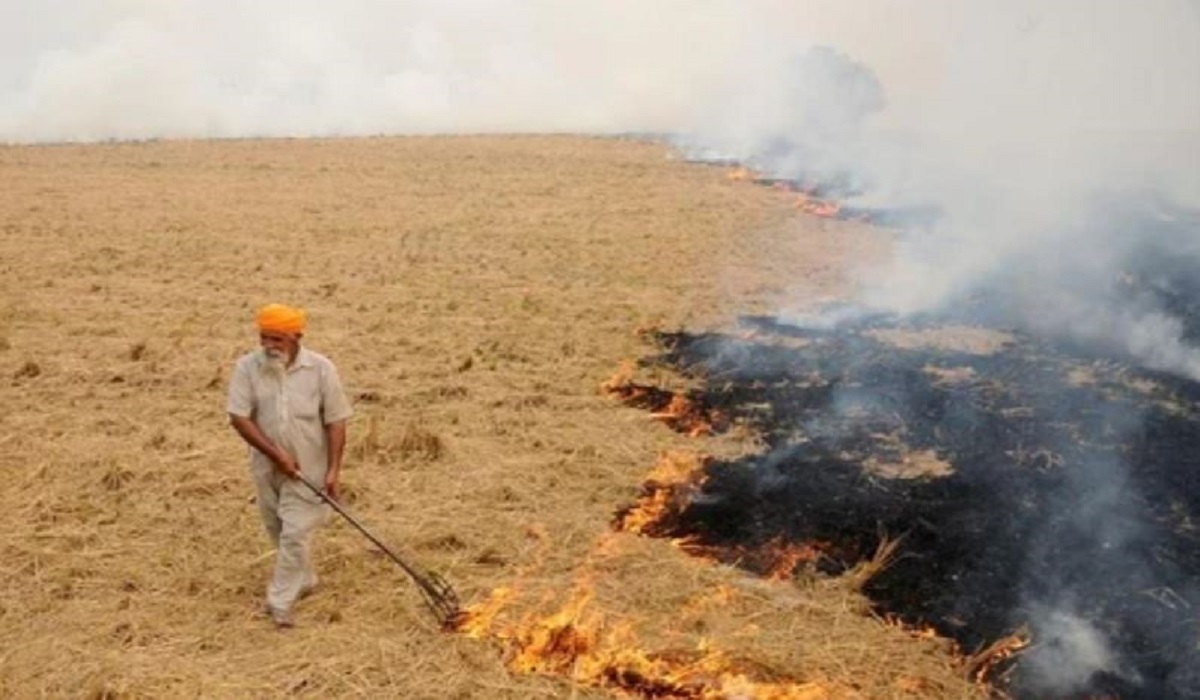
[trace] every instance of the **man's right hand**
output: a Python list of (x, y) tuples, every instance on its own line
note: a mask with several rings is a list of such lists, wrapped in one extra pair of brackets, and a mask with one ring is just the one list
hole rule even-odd
[(298, 479), (300, 475), (300, 468), (296, 459), (290, 455), (285, 453), (282, 458), (275, 461), (275, 467), (290, 479)]
[(267, 438), (252, 418), (230, 414), (231, 424), (234, 428), (249, 445), (270, 458), (278, 470), (290, 479), (298, 479), (301, 473), (298, 462), (295, 458)]

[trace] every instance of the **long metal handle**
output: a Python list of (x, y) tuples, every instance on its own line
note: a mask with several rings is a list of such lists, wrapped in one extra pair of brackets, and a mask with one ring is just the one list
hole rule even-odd
[(408, 576), (416, 583), (426, 604), (442, 626), (451, 626), (461, 613), (457, 594), (447, 581), (434, 572), (423, 570), (405, 561), (387, 545), (372, 533), (356, 518), (339, 503), (301, 473), (297, 472), (298, 478), (310, 489), (403, 569)]

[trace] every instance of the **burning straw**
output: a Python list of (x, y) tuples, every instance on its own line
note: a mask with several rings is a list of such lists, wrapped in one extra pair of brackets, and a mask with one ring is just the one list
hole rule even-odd
[[(572, 573), (570, 583), (556, 591), (530, 581), (499, 588), (471, 608), (458, 629), (468, 636), (497, 642), (512, 672), (557, 677), (578, 684), (646, 697), (803, 699), (856, 698), (920, 691), (926, 697), (982, 697), (982, 688), (965, 682), (950, 689), (923, 672), (936, 658), (906, 642), (875, 643), (886, 628), (847, 606), (854, 594), (834, 586), (821, 586), (806, 592), (782, 581), (753, 581), (732, 569), (674, 555), (659, 542), (615, 533), (600, 537), (588, 562)], [(897, 665), (881, 666), (873, 677), (812, 676), (812, 671), (838, 655), (875, 653)], [(823, 624), (816, 619), (830, 612), (820, 600), (830, 595), (846, 596), (846, 601)], [(796, 637), (794, 625), (824, 630), (818, 638)], [(659, 563), (647, 568), (648, 557)]]

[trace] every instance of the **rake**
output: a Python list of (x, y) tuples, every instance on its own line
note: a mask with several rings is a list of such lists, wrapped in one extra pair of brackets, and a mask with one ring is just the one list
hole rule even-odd
[(443, 628), (451, 628), (462, 614), (457, 594), (448, 582), (438, 574), (423, 569), (402, 559), (396, 552), (377, 537), (339, 503), (301, 473), (297, 473), (298, 478), (310, 489), (397, 564), (416, 584), (426, 605), (434, 615)]

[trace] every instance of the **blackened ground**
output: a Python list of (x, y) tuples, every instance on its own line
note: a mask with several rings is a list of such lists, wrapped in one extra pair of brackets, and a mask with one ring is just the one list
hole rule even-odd
[[(1011, 690), (1019, 696), (1108, 694), (1152, 698), (1200, 696), (1200, 590), (1200, 418), (1192, 409), (1200, 398), (1200, 385), (1112, 363), (1080, 358), (1022, 339), (990, 355), (899, 348), (863, 332), (891, 326), (892, 320), (878, 316), (830, 331), (801, 329), (766, 318), (745, 318), (754, 335), (660, 333), (661, 354), (648, 360), (709, 381), (690, 398), (759, 430), (769, 447), (761, 456), (711, 464), (705, 488), (675, 520), (658, 524), (657, 535), (694, 537), (711, 546), (764, 546), (774, 540), (825, 543), (821, 569), (839, 572), (872, 555), (882, 537), (903, 537), (900, 556), (865, 589), (879, 608), (914, 624), (931, 624), (970, 652), (1027, 624), (1051, 674), (1027, 659), (1016, 666)], [(915, 451), (931, 451), (954, 468), (950, 476), (913, 479), (884, 478), (863, 467), (870, 461), (894, 462)], [(1073, 636), (1058, 632), (1052, 612), (1087, 621), (1113, 652), (1110, 662), (1096, 661)]]

